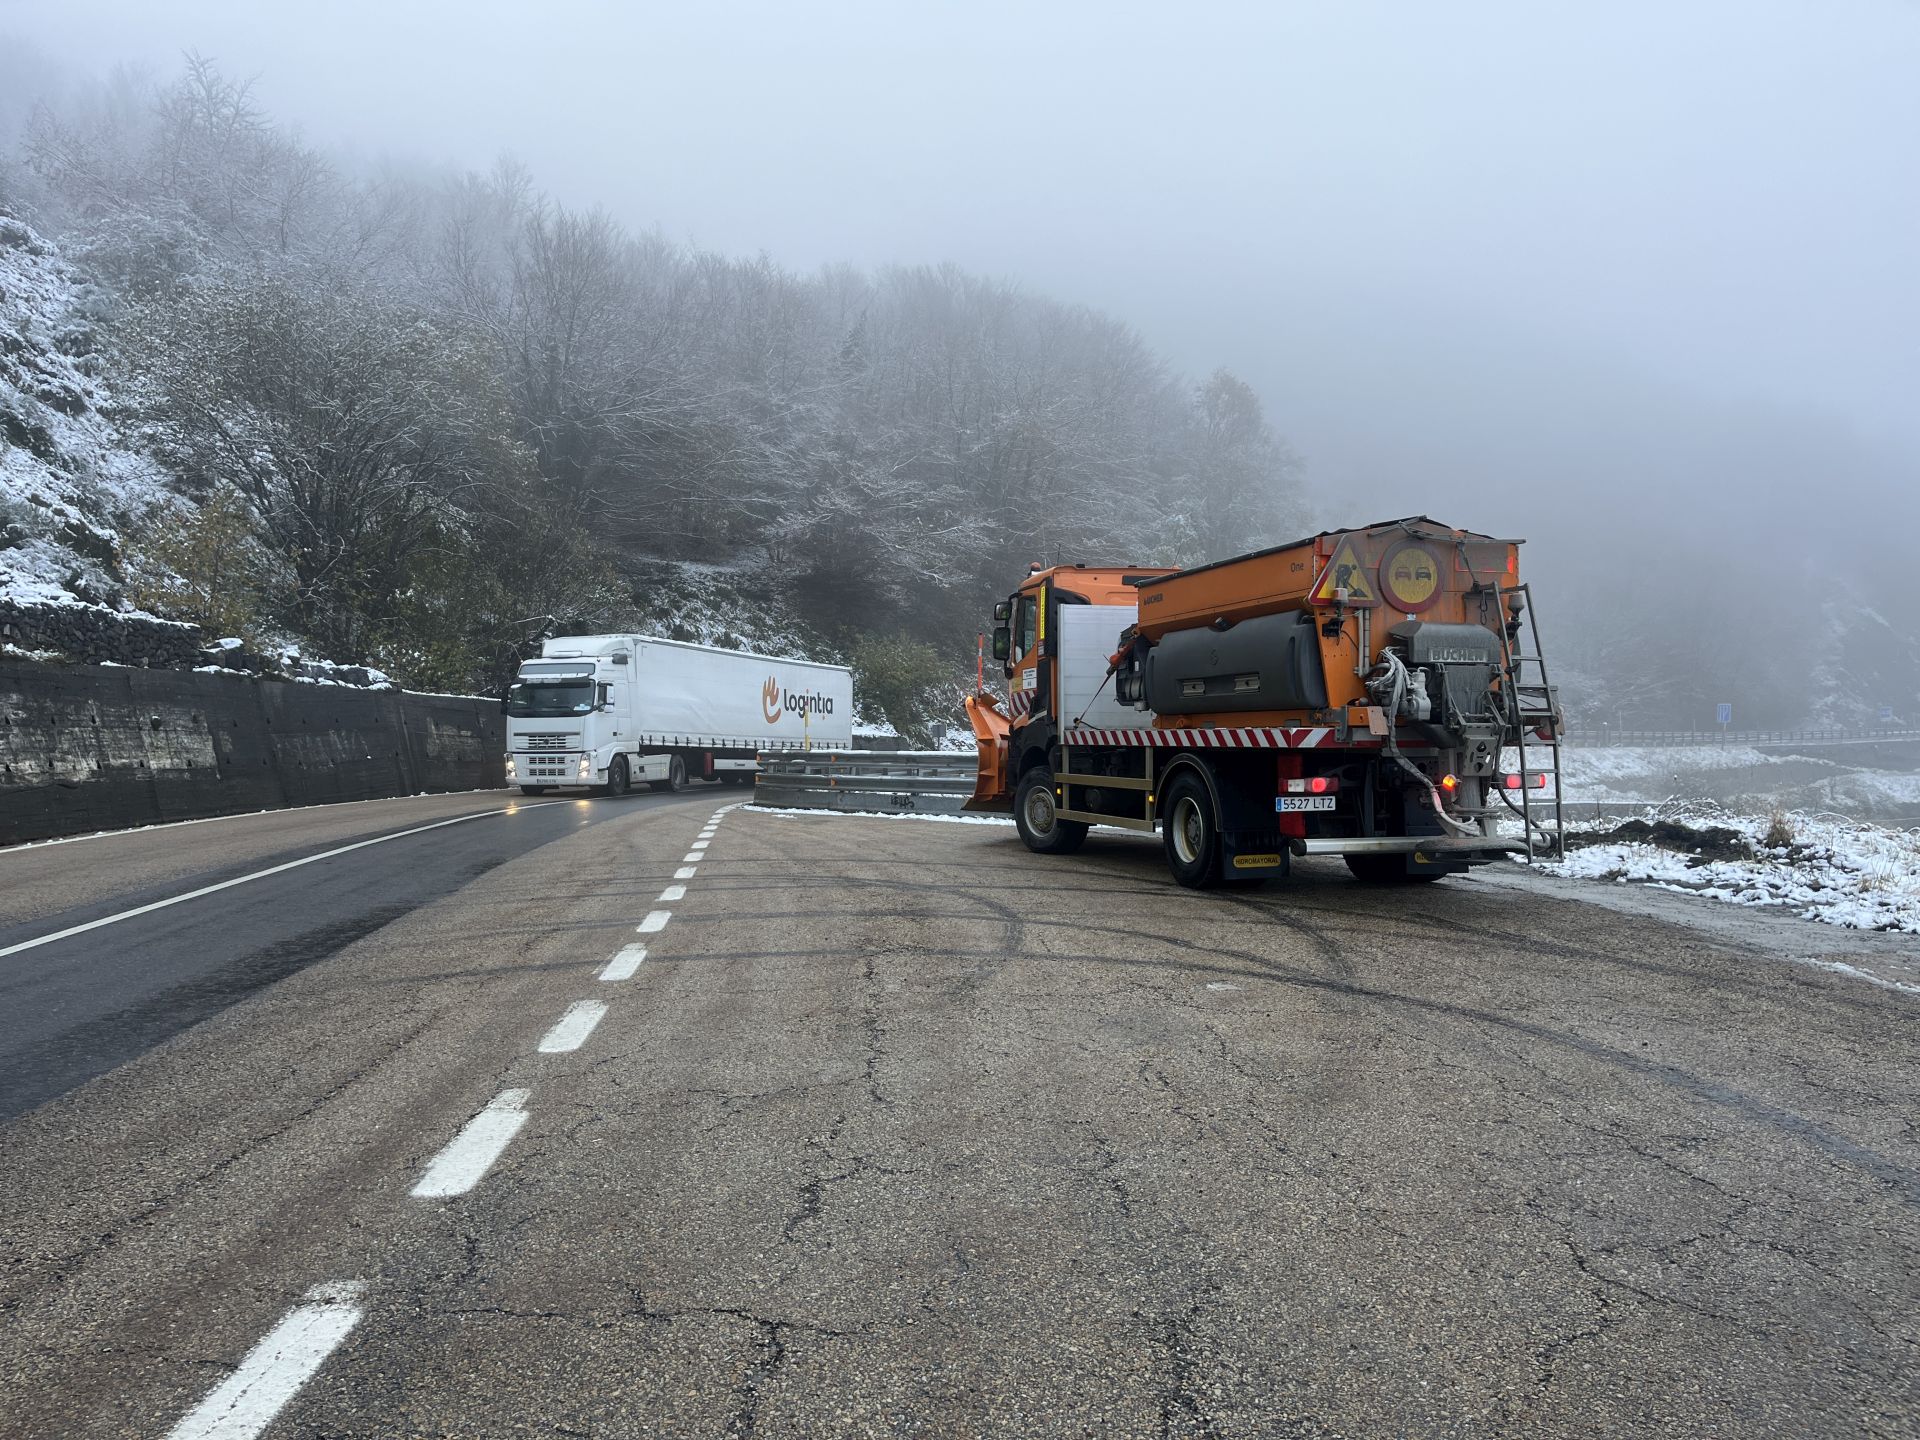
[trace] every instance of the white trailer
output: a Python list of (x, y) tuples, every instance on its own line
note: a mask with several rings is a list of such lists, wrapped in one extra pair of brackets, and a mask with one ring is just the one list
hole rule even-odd
[(540, 657), (526, 660), (502, 701), (507, 731), (506, 780), (529, 794), (581, 786), (621, 795), (636, 784), (676, 791), (694, 778), (749, 784), (759, 750), (851, 747), (852, 673), (844, 667), (758, 655), (636, 635), (561, 636), (544, 642)]

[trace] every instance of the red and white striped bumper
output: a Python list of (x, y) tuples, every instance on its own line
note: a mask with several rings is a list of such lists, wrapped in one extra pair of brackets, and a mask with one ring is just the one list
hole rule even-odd
[(1164, 748), (1272, 749), (1300, 749), (1317, 748), (1329, 744), (1334, 734), (1332, 727), (1285, 728), (1260, 727), (1256, 728), (1219, 728), (1073, 729), (1066, 732), (1064, 743), (1070, 746), (1140, 746)]

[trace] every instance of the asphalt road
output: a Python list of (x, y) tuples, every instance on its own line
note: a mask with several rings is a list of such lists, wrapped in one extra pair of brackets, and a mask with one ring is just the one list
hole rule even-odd
[[(800, 1436), (1920, 1435), (1920, 996), (1800, 962), (1853, 954), (1845, 935), (1791, 920), (1715, 926), (1710, 905), (1649, 915), (1584, 903), (1571, 888), (1475, 878), (1408, 892), (1368, 890), (1317, 862), (1278, 886), (1200, 895), (1173, 887), (1152, 846), (1117, 836), (1066, 860), (1029, 857), (1006, 827), (731, 811), (699, 838), (736, 791), (532, 807), (424, 830), (0, 958), (1, 1059), (42, 1036), (158, 1005), (196, 975), (224, 977), (200, 1012), (140, 1034), (94, 1078), (0, 1124), (0, 1432), (10, 1436)], [(401, 801), (282, 830), (248, 862), (248, 819), (0, 856), (0, 948), (298, 856), (452, 817), (446, 801)], [(214, 833), (201, 869), (179, 857)]]

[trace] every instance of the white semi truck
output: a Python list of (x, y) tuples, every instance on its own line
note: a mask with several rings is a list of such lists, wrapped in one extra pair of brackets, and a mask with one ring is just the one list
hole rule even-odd
[(852, 673), (844, 667), (771, 657), (637, 635), (558, 636), (543, 643), (541, 656), (525, 660), (502, 702), (507, 731), (506, 782), (533, 796), (553, 789), (586, 787), (617, 796), (642, 783), (655, 789), (680, 790), (694, 777), (749, 784), (759, 750), (851, 747)]

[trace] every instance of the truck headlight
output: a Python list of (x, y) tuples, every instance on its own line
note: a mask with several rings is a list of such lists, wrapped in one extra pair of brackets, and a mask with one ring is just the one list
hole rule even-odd
[(510, 781), (516, 778), (516, 764), (513, 757), (510, 755), (506, 757), (505, 770), (506, 776)]
[(593, 772), (591, 755), (583, 754), (580, 759), (578, 767), (578, 777), (583, 780), (591, 778)]

